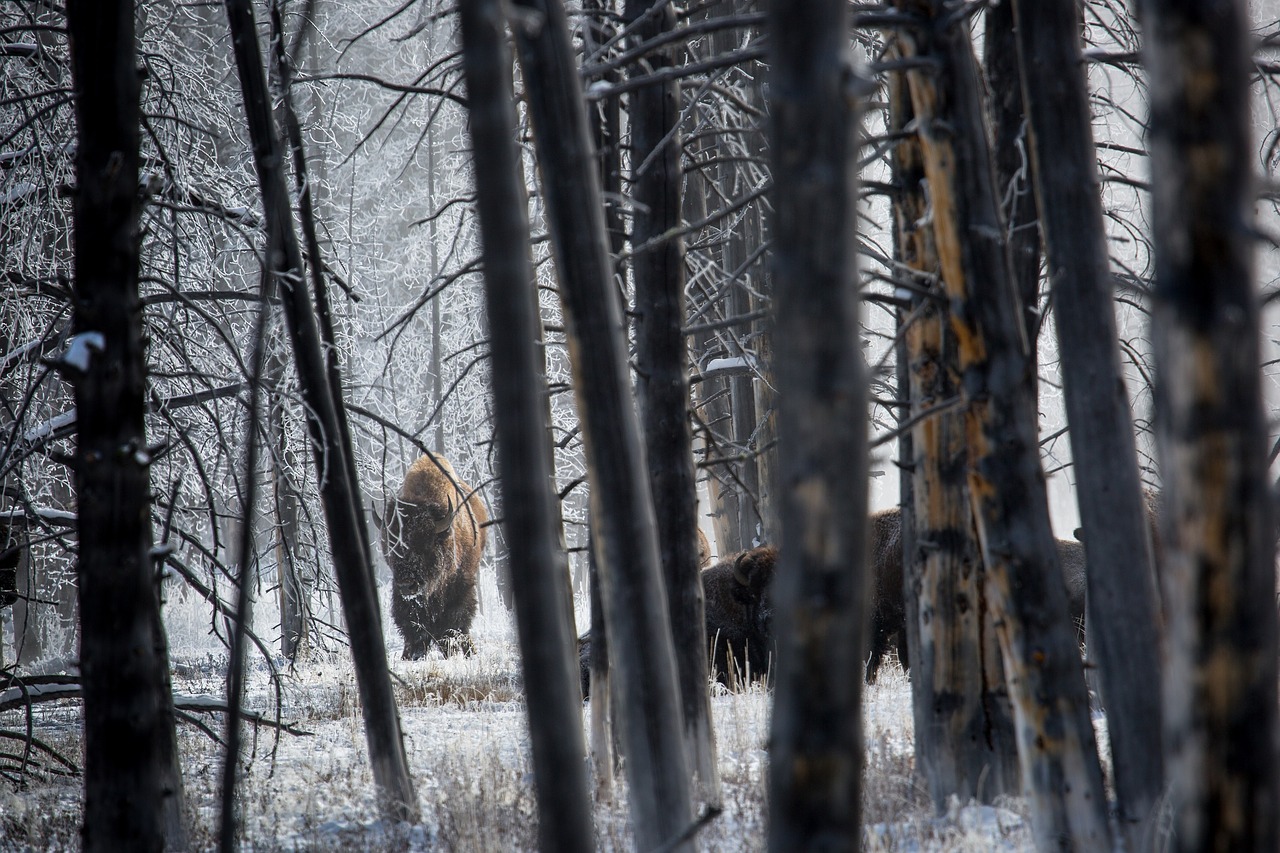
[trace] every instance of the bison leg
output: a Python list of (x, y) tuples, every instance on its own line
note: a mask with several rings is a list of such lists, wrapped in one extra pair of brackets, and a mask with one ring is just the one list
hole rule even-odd
[(461, 651), (464, 656), (470, 657), (474, 652), (474, 644), (469, 633), (477, 608), (476, 590), (474, 580), (459, 575), (446, 584), (428, 603), (427, 609), (432, 617), (425, 627), (427, 634), (446, 656), (455, 651)]

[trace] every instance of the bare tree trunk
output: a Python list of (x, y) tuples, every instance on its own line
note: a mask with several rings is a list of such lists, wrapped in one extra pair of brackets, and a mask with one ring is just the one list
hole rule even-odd
[[(658, 532), (659, 553), (673, 632), (685, 742), (700, 799), (718, 807), (721, 800), (709, 698), (709, 671), (703, 593), (697, 542), (697, 498), (688, 410), (690, 398), (685, 323), (685, 279), (683, 243), (681, 239), (680, 107), (678, 84), (669, 82), (641, 86), (630, 95), (632, 194), (635, 201), (632, 230), (637, 393)], [(652, 10), (651, 0), (627, 0), (623, 16), (636, 42), (659, 37), (675, 29), (675, 11), (670, 4)], [(670, 56), (652, 51), (631, 72), (637, 78), (672, 65)]]
[(775, 851), (861, 849), (860, 805), (863, 749), (860, 672), (868, 606), (867, 540), (867, 379), (861, 353), (855, 259), (854, 117), (850, 86), (858, 84), (851, 64), (849, 6), (841, 0), (775, 0), (768, 6), (773, 72), (770, 83), (775, 194), (775, 335), (789, 344), (776, 352), (775, 374), (783, 391), (779, 412), (782, 548), (773, 596), (778, 659), (771, 741), (769, 848)]
[(1088, 640), (1090, 655), (1098, 660), (1102, 695), (1105, 700), (1120, 825), (1133, 849), (1147, 849), (1151, 841), (1147, 831), (1165, 784), (1158, 722), (1161, 718), (1159, 629), (1160, 615), (1132, 421), (1121, 370), (1089, 101), (1080, 42), (1081, 20), (1076, 0), (1014, 0), (1017, 38), (1030, 132), (1028, 139), (1053, 291), (1054, 313), (1087, 564)]
[(1036, 408), (1024, 322), (1011, 279), (983, 114), (982, 88), (966, 19), (953, 17), (943, 0), (898, 0), (897, 6), (922, 20), (899, 33), (905, 56), (918, 62), (908, 74), (929, 189), (942, 279), (952, 310), (950, 325), (957, 338), (968, 438), (968, 480), (987, 572), (989, 604), (994, 607), (1015, 716), (1023, 781), (1031, 798), (1033, 830), (1039, 848), (1097, 849), (1111, 843), (1103, 784), (1075, 632), (1068, 619), (1066, 588), (1059, 570), (1039, 455)]
[(1032, 375), (1036, 378), (1037, 340), (1041, 319), (1039, 312), (1041, 232), (1032, 185), (1028, 130), (1014, 28), (1014, 15), (1012, 2), (1000, 2), (987, 5), (985, 16), (983, 62), (990, 92), (989, 107), (997, 197), (1004, 214), (1013, 282), (1022, 307), (1022, 319), (1026, 326)]
[(335, 405), (342, 399), (334, 395), (313, 308), (302, 279), (303, 261), (292, 219), (283, 166), (284, 153), (272, 119), (251, 4), (245, 0), (225, 0), (269, 234), (269, 271), (279, 286), (294, 351), (343, 609), (346, 619), (375, 781), (384, 813), (397, 820), (414, 819), (417, 810), (387, 665), (380, 615), (356, 484), (352, 478), (351, 448)]
[(515, 144), (516, 124), (502, 9), (499, 0), (479, 0), (460, 5), (471, 134), (476, 165), (477, 203), (482, 232), (498, 455), (507, 539), (520, 545), (509, 556), (537, 788), (541, 847), (545, 850), (586, 851), (594, 849), (582, 730), (581, 700), (568, 569), (554, 491), (550, 437), (547, 431), (548, 397), (534, 272), (528, 253), (529, 230), (524, 185)]
[[(985, 606), (986, 580), (976, 539), (965, 474), (968, 459), (964, 414), (954, 406), (961, 392), (956, 340), (949, 328), (945, 298), (940, 283), (930, 282), (940, 269), (924, 188), (925, 172), (919, 140), (908, 135), (894, 149), (895, 219), (899, 259), (929, 291), (913, 298), (909, 324), (904, 333), (904, 359), (913, 428), (898, 440), (910, 441), (903, 518), (912, 513), (915, 524), (910, 540), (903, 524), (902, 550), (908, 644), (911, 654), (916, 767), (926, 780), (936, 810), (942, 812), (953, 794), (963, 803), (977, 797), (984, 801), (1020, 790), (1013, 720), (991, 610)], [(905, 72), (889, 75), (891, 133), (910, 128), (913, 115)]]
[[(680, 839), (692, 823), (688, 765), (684, 751), (670, 623), (661, 579), (653, 505), (644, 465), (644, 454), (628, 376), (621, 305), (613, 282), (598, 179), (564, 8), (557, 0), (519, 0), (517, 5), (534, 13), (538, 27), (516, 26), (518, 53), (524, 77), (560, 282), (591, 489), (592, 516), (601, 556), (601, 583), (620, 703), (620, 716), (633, 808), (632, 822), (638, 849), (648, 849)], [(687, 841), (674, 849), (688, 849)]]
[[(601, 801), (612, 800), (615, 765), (614, 715), (616, 708), (613, 699), (615, 686), (609, 670), (609, 643), (600, 578), (600, 562), (595, 545), (598, 537), (588, 532), (588, 592), (590, 611), (589, 691), (592, 698), (590, 709), (590, 750), (596, 774), (596, 798)], [(626, 235), (621, 212), (622, 188), (621, 152), (621, 114), (620, 97), (609, 97), (597, 102), (587, 115), (595, 144), (604, 203), (604, 218), (615, 279), (620, 281), (623, 274), (621, 256), (625, 248)], [(613, 0), (586, 0), (583, 8), (601, 13), (586, 18), (583, 30), (584, 46), (593, 54), (613, 38), (615, 32), (611, 23), (616, 17)], [(622, 79), (618, 71), (610, 71), (605, 77), (612, 82)], [(597, 522), (591, 517), (588, 524), (593, 525)]]
[[(289, 438), (286, 422), (287, 396), (276, 394), (268, 398), (268, 430), (272, 443), (270, 465), (274, 504), (277, 575), (281, 615), (281, 652), (288, 661), (294, 661), (306, 647), (310, 629), (310, 586), (299, 554), (300, 496), (294, 478), (297, 455)], [(286, 368), (284, 346), (269, 339), (264, 345), (270, 346), (264, 380), (265, 388), (279, 390)]]
[(78, 572), (82, 627), (80, 659), (84, 705), (85, 791), (82, 838), (85, 850), (161, 850), (164, 844), (166, 802), (179, 794), (165, 765), (173, 739), (171, 701), (166, 692), (167, 659), (157, 637), (162, 630), (150, 552), (149, 461), (144, 424), (146, 382), (141, 300), (138, 289), (140, 208), (139, 171), (140, 78), (136, 70), (135, 9), (129, 0), (73, 0), (67, 7), (78, 136), (76, 154), (74, 335), (63, 367), (75, 377), (78, 434), (75, 471), (80, 549)]
[(1151, 107), (1149, 131), (1156, 282), (1152, 326), (1157, 372), (1155, 417), (1163, 480), (1161, 527), (1167, 664), (1164, 681), (1165, 739), (1170, 804), (1175, 815), (1170, 850), (1274, 851), (1280, 848), (1280, 765), (1277, 761), (1277, 637), (1274, 544), (1260, 378), (1259, 313), (1253, 270), (1254, 147), (1249, 133), (1249, 51), (1242, 3), (1191, 1), (1141, 4)]

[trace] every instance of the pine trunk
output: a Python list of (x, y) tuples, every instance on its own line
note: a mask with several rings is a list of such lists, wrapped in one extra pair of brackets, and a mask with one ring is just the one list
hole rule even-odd
[(74, 335), (65, 367), (74, 374), (78, 431), (75, 472), (80, 552), (78, 573), (81, 619), (80, 669), (84, 703), (85, 791), (82, 838), (84, 850), (161, 850), (165, 843), (167, 805), (181, 792), (173, 789), (173, 720), (151, 548), (149, 460), (144, 424), (146, 380), (141, 298), (139, 292), (139, 169), (140, 77), (136, 69), (135, 9), (128, 0), (73, 0), (67, 8), (78, 137), (76, 150)]
[(1249, 51), (1242, 3), (1189, 2), (1142, 4), (1151, 109), (1149, 136), (1156, 280), (1152, 327), (1157, 374), (1155, 415), (1163, 481), (1161, 528), (1167, 661), (1164, 680), (1164, 723), (1170, 805), (1174, 815), (1171, 851), (1272, 851), (1280, 849), (1280, 764), (1277, 760), (1277, 632), (1275, 599), (1274, 532), (1267, 479), (1266, 428), (1262, 408), (1258, 305), (1253, 265), (1254, 148), (1249, 133)]
[(1160, 689), (1159, 610), (1145, 508), (1139, 476), (1133, 423), (1122, 376), (1090, 108), (1080, 42), (1081, 22), (1077, 0), (1014, 0), (1018, 44), (1029, 125), (1028, 143), (1045, 242), (1087, 565), (1088, 645), (1090, 658), (1098, 661), (1101, 692), (1105, 701), (1120, 826), (1135, 850), (1149, 847), (1149, 828), (1165, 784), (1158, 722), (1161, 717)]
[(1039, 848), (1094, 849), (1110, 844), (1105, 795), (1074, 627), (1069, 624), (1066, 589), (1058, 566), (1039, 454), (1033, 375), (1020, 303), (1012, 282), (983, 112), (983, 91), (966, 19), (953, 17), (943, 0), (898, 0), (898, 8), (919, 16), (923, 24), (905, 28), (900, 35), (904, 56), (921, 60), (908, 74), (932, 205), (935, 238), (943, 284), (951, 305), (950, 330), (956, 337), (968, 444), (968, 479), (988, 581), (987, 598), (994, 610), (1015, 717), (1023, 782), (1030, 795), (1034, 835)]
[[(902, 517), (914, 516), (910, 538), (903, 524), (902, 553), (917, 767), (925, 779), (936, 811), (945, 811), (949, 796), (986, 801), (1020, 791), (1012, 714), (991, 612), (986, 605), (986, 579), (976, 539), (965, 474), (968, 460), (964, 413), (953, 405), (961, 393), (956, 339), (947, 327), (947, 307), (940, 283), (933, 281), (939, 268), (924, 188), (924, 166), (919, 141), (908, 135), (894, 148), (894, 213), (899, 260), (929, 292), (915, 296), (903, 338), (911, 420), (909, 465), (911, 481)], [(905, 73), (892, 73), (889, 79), (891, 132), (909, 128), (913, 115)]]
[(586, 770), (568, 567), (559, 525), (548, 430), (548, 396), (534, 273), (528, 250), (529, 232), (524, 184), (516, 146), (516, 123), (501, 5), (497, 0), (476, 0), (460, 7), (472, 145), (476, 166), (477, 202), (482, 236), (499, 469), (504, 508), (503, 525), (508, 541), (518, 544), (509, 557), (539, 809), (539, 836), (543, 850), (586, 851), (594, 849)]
[[(635, 301), (636, 386), (657, 524), (660, 563), (662, 567), (676, 655), (684, 736), (700, 800), (719, 806), (720, 796), (708, 687), (709, 676), (703, 595), (697, 539), (697, 495), (688, 412), (690, 397), (685, 336), (685, 282), (683, 242), (681, 238), (680, 104), (679, 87), (672, 81), (641, 86), (630, 95), (632, 195), (635, 201), (631, 238)], [(676, 13), (670, 4), (651, 12), (651, 0), (628, 0), (623, 16), (637, 44), (673, 31)], [(631, 72), (638, 77), (672, 66), (670, 55), (652, 51)]]
[[(632, 823), (638, 849), (649, 849), (678, 840), (692, 823), (688, 762), (685, 754), (671, 630), (661, 575), (653, 505), (627, 367), (624, 320), (608, 251), (599, 181), (565, 11), (559, 0), (518, 0), (517, 6), (532, 13), (541, 23), (535, 28), (516, 26), (516, 40), (539, 164), (560, 285), (591, 490), (593, 526), (601, 559), (601, 582), (613, 672), (633, 810)], [(689, 849), (687, 841), (674, 849)]]
[(778, 420), (782, 543), (773, 597), (773, 622), (778, 654), (770, 761), (770, 850), (860, 850), (863, 753), (861, 665), (868, 605), (867, 540), (867, 377), (861, 353), (855, 258), (855, 134), (849, 10), (844, 0), (774, 0), (768, 7), (773, 71), (770, 83), (774, 181), (775, 336), (789, 343), (776, 352), (775, 374), (782, 390)]

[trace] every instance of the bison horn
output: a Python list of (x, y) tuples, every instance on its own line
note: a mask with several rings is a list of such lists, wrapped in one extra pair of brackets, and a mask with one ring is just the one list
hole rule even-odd
[(742, 570), (741, 565), (744, 560), (746, 555), (742, 555), (733, 563), (732, 573), (735, 580), (743, 586), (750, 586), (750, 582), (747, 576)]

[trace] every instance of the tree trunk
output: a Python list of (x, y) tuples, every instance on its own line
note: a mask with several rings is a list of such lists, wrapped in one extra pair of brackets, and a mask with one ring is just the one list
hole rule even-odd
[(1161, 715), (1160, 690), (1159, 610), (1145, 508), (1139, 476), (1133, 425), (1121, 369), (1089, 101), (1080, 42), (1081, 21), (1077, 0), (1013, 0), (1030, 133), (1028, 139), (1048, 261), (1066, 405), (1087, 563), (1088, 641), (1090, 657), (1099, 661), (1100, 684), (1106, 707), (1120, 825), (1133, 849), (1147, 849), (1152, 839), (1146, 832), (1164, 787), (1159, 725)]
[[(719, 806), (720, 796), (708, 687), (709, 675), (703, 595), (697, 539), (697, 498), (688, 410), (690, 398), (685, 323), (685, 279), (683, 243), (681, 239), (680, 109), (679, 87), (674, 81), (638, 87), (630, 96), (632, 191), (635, 204), (631, 237), (635, 300), (636, 386), (657, 524), (659, 553), (673, 633), (685, 741), (700, 800)], [(669, 4), (650, 13), (651, 0), (628, 0), (623, 16), (636, 43), (672, 32), (676, 14)], [(637, 78), (672, 65), (670, 55), (652, 51), (631, 72)]]
[(591, 489), (592, 514), (601, 555), (601, 582), (615, 677), (633, 808), (632, 822), (638, 849), (648, 849), (677, 840), (691, 824), (691, 805), (670, 625), (660, 572), (653, 506), (627, 368), (624, 324), (609, 257), (598, 178), (564, 9), (558, 0), (519, 0), (517, 5), (535, 13), (539, 27), (517, 26), (516, 38), (546, 202), (563, 303)]
[(1032, 377), (1037, 378), (1037, 339), (1041, 321), (1039, 310), (1041, 230), (1031, 181), (1026, 114), (1019, 70), (1012, 2), (1000, 2), (987, 5), (985, 16), (983, 59), (985, 74), (991, 94), (989, 102), (993, 159), (997, 196), (1004, 214), (1013, 282), (1022, 307), (1022, 319), (1026, 326)]
[(344, 434), (337, 410), (313, 308), (302, 279), (303, 265), (282, 168), (284, 153), (273, 122), (251, 4), (245, 0), (225, 0), (269, 235), (269, 270), (279, 287), (294, 351), (335, 568), (352, 651), (374, 778), (385, 815), (398, 820), (414, 819), (417, 809), (390, 679), (365, 529), (358, 508), (356, 485), (351, 476), (350, 445), (342, 440)]
[(1254, 148), (1249, 133), (1249, 49), (1241, 3), (1142, 3), (1151, 110), (1149, 133), (1156, 282), (1151, 325), (1157, 369), (1155, 418), (1163, 479), (1161, 526), (1167, 662), (1163, 695), (1169, 800), (1175, 817), (1170, 850), (1274, 851), (1280, 848), (1280, 804), (1277, 753), (1277, 633), (1275, 599), (1274, 532), (1267, 478), (1266, 432), (1260, 383), (1259, 312), (1253, 269)]
[(768, 6), (773, 74), (770, 81), (774, 180), (775, 335), (789, 344), (777, 351), (775, 371), (781, 389), (779, 417), (782, 547), (773, 596), (778, 658), (771, 740), (769, 846), (772, 851), (861, 849), (860, 803), (863, 750), (860, 673), (867, 612), (867, 380), (861, 352), (855, 259), (854, 112), (849, 10), (844, 0), (775, 0)]
[(298, 551), (300, 526), (301, 498), (293, 477), (297, 461), (294, 446), (290, 440), (286, 420), (288, 412), (287, 395), (279, 394), (286, 370), (285, 352), (282, 343), (268, 339), (268, 347), (265, 387), (277, 393), (268, 395), (268, 430), (273, 448), (269, 461), (274, 502), (277, 577), (281, 616), (281, 653), (291, 662), (306, 648), (310, 627), (311, 611), (310, 602), (311, 587)]
[(560, 530), (552, 467), (552, 450), (547, 429), (548, 399), (535, 278), (528, 250), (529, 230), (523, 180), (516, 145), (516, 123), (502, 10), (498, 0), (478, 0), (460, 5), (472, 145), (476, 164), (477, 202), (482, 234), (499, 469), (504, 508), (503, 525), (509, 542), (520, 544), (509, 556), (538, 798), (541, 849), (585, 852), (594, 848), (582, 729), (581, 701), (567, 560)]
[[(599, 571), (600, 562), (595, 546), (597, 537), (588, 532), (588, 593), (590, 612), (589, 692), (592, 698), (590, 708), (590, 752), (595, 770), (596, 797), (600, 802), (611, 801), (615, 776), (614, 689), (609, 668), (609, 643)], [(621, 116), (620, 97), (608, 97), (597, 102), (587, 115), (595, 145), (604, 203), (604, 218), (610, 246), (610, 256), (616, 281), (620, 281), (623, 274), (621, 256), (625, 248), (626, 235), (621, 212), (622, 188), (621, 161)], [(586, 0), (583, 8), (599, 13), (585, 17), (583, 35), (586, 51), (594, 54), (614, 38), (615, 32), (611, 23), (616, 17), (613, 0)], [(612, 83), (621, 79), (620, 72), (610, 71), (604, 77)], [(589, 526), (596, 523), (595, 518), (589, 518)]]
[(1039, 848), (1096, 849), (1110, 843), (1105, 796), (1075, 632), (1068, 619), (1066, 589), (1058, 567), (1038, 449), (1037, 414), (1023, 318), (1011, 278), (984, 121), (981, 86), (966, 19), (951, 18), (943, 0), (898, 0), (898, 8), (917, 15), (923, 23), (904, 29), (900, 36), (905, 57), (922, 59), (908, 74), (932, 205), (935, 237), (944, 287), (951, 306), (950, 327), (957, 340), (968, 442), (968, 480), (987, 572), (989, 605), (994, 607), (1015, 716), (1022, 776), (1031, 799), (1033, 831)]
[[(911, 417), (916, 425), (898, 440), (911, 442), (909, 490), (904, 490), (904, 517), (915, 516), (911, 538), (903, 524), (902, 551), (908, 643), (911, 653), (916, 766), (925, 779), (936, 810), (941, 814), (953, 794), (963, 803), (977, 797), (986, 802), (1020, 790), (1013, 719), (991, 612), (986, 605), (986, 580), (976, 539), (965, 474), (968, 459), (964, 415), (952, 405), (961, 392), (956, 339), (947, 326), (947, 308), (940, 284), (929, 283), (930, 293), (912, 298), (911, 318), (903, 336)], [(925, 172), (919, 141), (908, 135), (894, 148), (896, 242), (901, 262), (923, 283), (938, 275), (939, 263), (924, 188)], [(891, 133), (910, 128), (913, 116), (906, 74), (896, 71), (889, 79)]]
[(82, 624), (80, 662), (84, 704), (85, 790), (82, 839), (85, 850), (162, 850), (165, 804), (179, 792), (166, 788), (166, 742), (173, 743), (173, 716), (165, 691), (167, 660), (155, 638), (162, 629), (150, 553), (149, 460), (144, 425), (146, 380), (139, 277), (139, 164), (140, 78), (136, 68), (135, 9), (128, 0), (73, 0), (67, 8), (78, 137), (76, 153), (74, 334), (64, 366), (75, 378), (78, 433), (75, 470), (80, 548), (78, 574)]

